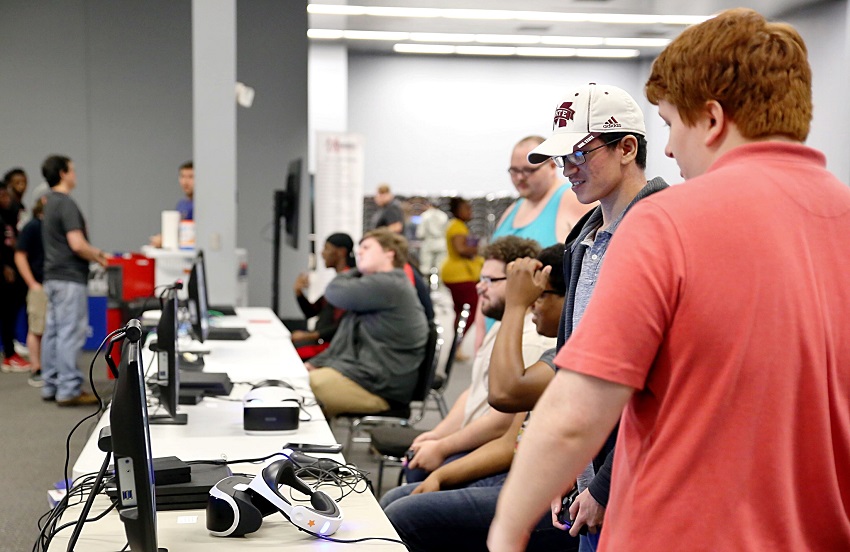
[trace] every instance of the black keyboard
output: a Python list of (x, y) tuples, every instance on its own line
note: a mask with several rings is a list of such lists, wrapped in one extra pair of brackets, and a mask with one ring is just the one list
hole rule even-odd
[(210, 327), (207, 337), (208, 340), (245, 340), (249, 338), (250, 334), (245, 327)]

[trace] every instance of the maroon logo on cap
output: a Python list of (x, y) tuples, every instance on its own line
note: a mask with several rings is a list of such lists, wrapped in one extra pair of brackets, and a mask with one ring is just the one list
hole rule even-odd
[(553, 128), (566, 126), (568, 121), (574, 120), (575, 111), (571, 108), (572, 102), (563, 102), (556, 110), (553, 124)]

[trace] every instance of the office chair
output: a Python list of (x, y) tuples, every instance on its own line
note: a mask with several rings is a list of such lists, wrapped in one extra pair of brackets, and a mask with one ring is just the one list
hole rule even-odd
[(442, 419), (448, 414), (448, 408), (444, 396), (456, 357), (468, 326), (469, 317), (471, 313), (471, 307), (469, 303), (464, 303), (456, 323), (454, 338), (444, 367), (443, 374), (436, 374), (432, 386), (429, 396), (436, 404)]
[[(345, 419), (349, 421), (348, 433), (344, 447), (344, 454), (348, 453), (353, 442), (369, 442), (369, 438), (355, 438), (356, 434), (363, 430), (363, 426), (376, 426), (389, 424), (398, 425), (412, 425), (421, 420), (424, 415), (427, 399), (432, 386), (444, 340), (442, 336), (443, 330), (441, 326), (432, 320), (429, 324), (429, 332), (425, 347), (425, 355), (418, 369), (417, 385), (414, 390), (410, 403), (402, 407), (394, 407), (382, 412), (369, 414), (352, 412), (339, 414), (337, 419)], [(415, 413), (411, 408), (412, 403), (419, 403)]]

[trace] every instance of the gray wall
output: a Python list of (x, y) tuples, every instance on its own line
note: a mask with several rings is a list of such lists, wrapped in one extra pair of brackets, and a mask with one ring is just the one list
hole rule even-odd
[(237, 114), (238, 242), (249, 248), (249, 275), (250, 301), (252, 305), (271, 306), (271, 277), (273, 194), (274, 189), (285, 189), (287, 164), (298, 157), (303, 158), (299, 252), (285, 244), (281, 245), (280, 315), (286, 318), (302, 316), (292, 293), (292, 283), (299, 272), (307, 270), (309, 217), (305, 216), (309, 207), (307, 165), (307, 60), (308, 56), (306, 0), (243, 0), (237, 3), (237, 79), (256, 89), (256, 96), (251, 109), (239, 108)]
[[(21, 165), (30, 177), (30, 191), (41, 181), (40, 164), (49, 153), (63, 153), (75, 160), (79, 184), (74, 196), (86, 216), (92, 242), (110, 251), (136, 250), (158, 231), (160, 210), (172, 208), (181, 195), (177, 180), (177, 167), (192, 156), (192, 107), (191, 2), (187, 0), (67, 0), (59, 3), (46, 0), (3, 0), (0, 4), (0, 173)], [(237, 77), (257, 89), (254, 107), (238, 111), (238, 182), (239, 194), (237, 243), (249, 253), (249, 298), (252, 305), (270, 306), (272, 190), (280, 186), (288, 159), (307, 155), (307, 29), (306, 0), (250, 0), (237, 3)], [(306, 254), (284, 249), (284, 265), (293, 269), (282, 278), (285, 299), (280, 314), (290, 316), (298, 309), (288, 293), (293, 275), (306, 261)]]

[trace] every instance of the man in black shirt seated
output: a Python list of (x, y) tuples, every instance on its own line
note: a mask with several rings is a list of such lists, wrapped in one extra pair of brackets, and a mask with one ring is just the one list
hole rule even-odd
[[(294, 283), (294, 290), (298, 304), (306, 318), (318, 317), (314, 330), (296, 330), (292, 332), (291, 339), (301, 359), (308, 360), (327, 348), (338, 327), (344, 311), (333, 306), (322, 296), (315, 302), (310, 302), (304, 294), (305, 290), (309, 287), (309, 278), (307, 273), (301, 273)], [(335, 269), (338, 274), (347, 271), (356, 266), (353, 239), (346, 233), (336, 233), (328, 236), (321, 254), (326, 267)]]

